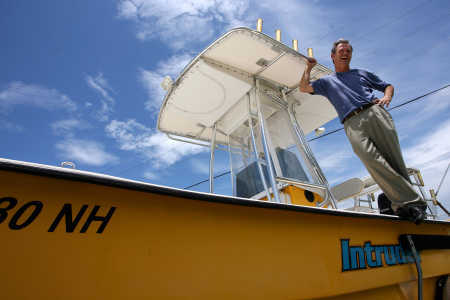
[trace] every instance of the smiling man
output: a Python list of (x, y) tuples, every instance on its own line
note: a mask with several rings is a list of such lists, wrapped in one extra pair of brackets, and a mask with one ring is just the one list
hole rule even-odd
[[(324, 77), (310, 83), (310, 72), (317, 62), (314, 58), (309, 58), (307, 65), (300, 82), (300, 91), (324, 96), (333, 104), (345, 129), (346, 134), (356, 154), (361, 160), (372, 177), (377, 183), (391, 202), (395, 214), (419, 224), (425, 217), (426, 204), (412, 186), (407, 171), (402, 155), (397, 135), (392, 118), (384, 107), (388, 107), (394, 94), (394, 87), (374, 74), (360, 69), (350, 69), (350, 62), (352, 57), (353, 49), (348, 40), (340, 39), (333, 44), (331, 52), (331, 58), (335, 67), (335, 73)], [(385, 94), (382, 98), (377, 98), (374, 93), (375, 89)]]

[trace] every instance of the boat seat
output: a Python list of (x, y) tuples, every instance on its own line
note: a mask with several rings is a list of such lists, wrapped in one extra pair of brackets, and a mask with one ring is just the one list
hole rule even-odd
[[(257, 162), (253, 162), (236, 174), (236, 196), (246, 198), (250, 198), (264, 191), (264, 187), (259, 174)], [(280, 167), (284, 176), (290, 178), (306, 182), (309, 182), (307, 175), (297, 157), (295, 154), (288, 150), (277, 147), (276, 152)], [(268, 170), (265, 164), (261, 163), (264, 175), (267, 183), (270, 187)]]
[[(236, 175), (236, 196), (246, 198), (250, 198), (255, 195), (258, 194), (264, 190), (263, 184), (259, 174), (257, 162), (255, 161), (247, 166)], [(267, 183), (269, 178), (267, 168), (265, 165), (262, 165), (263, 172)]]
[(371, 176), (366, 176), (361, 179), (364, 184), (364, 189), (369, 189), (374, 187), (378, 185), (377, 184)]
[[(337, 202), (347, 199), (352, 198), (354, 199), (354, 206), (346, 209), (347, 210), (370, 213), (378, 213), (378, 211), (372, 207), (373, 192), (377, 190), (378, 186), (370, 176), (362, 179), (356, 178), (352, 178), (342, 183), (331, 188), (331, 191)], [(364, 202), (368, 203), (368, 206), (362, 206), (360, 202)], [(362, 198), (363, 195), (368, 195), (367, 199)]]
[(345, 210), (358, 212), (373, 213), (378, 213), (378, 210), (367, 206), (355, 206), (357, 207), (351, 206), (353, 207), (346, 208)]
[(297, 157), (294, 153), (288, 150), (277, 147), (276, 150), (277, 157), (284, 177), (295, 179), (305, 182), (309, 182), (308, 177)]
[(335, 186), (331, 188), (331, 192), (337, 201), (341, 201), (356, 196), (362, 192), (365, 186), (365, 184), (361, 179), (357, 178), (352, 178), (348, 180), (347, 180), (342, 183)]

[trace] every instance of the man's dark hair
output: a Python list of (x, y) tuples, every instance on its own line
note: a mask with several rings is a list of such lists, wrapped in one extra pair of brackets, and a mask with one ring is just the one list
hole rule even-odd
[(353, 48), (349, 41), (341, 38), (339, 39), (333, 43), (333, 46), (331, 50), (331, 53), (335, 54), (336, 53), (336, 49), (339, 44), (347, 44), (349, 45), (352, 52), (353, 52)]

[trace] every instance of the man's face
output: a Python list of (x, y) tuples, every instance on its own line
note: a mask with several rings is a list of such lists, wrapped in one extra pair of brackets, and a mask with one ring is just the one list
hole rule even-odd
[(336, 49), (336, 53), (332, 53), (331, 56), (332, 60), (335, 65), (349, 65), (352, 57), (352, 51), (350, 45), (347, 43), (341, 43), (340, 45), (339, 43)]

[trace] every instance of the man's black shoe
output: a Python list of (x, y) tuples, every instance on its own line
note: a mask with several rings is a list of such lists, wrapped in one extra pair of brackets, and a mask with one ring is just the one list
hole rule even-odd
[(415, 202), (413, 203), (409, 203), (397, 209), (396, 214), (398, 216), (403, 219), (408, 220), (415, 223), (417, 225), (421, 223), (426, 217), (426, 212), (427, 206), (425, 203), (421, 202)]
[(378, 197), (377, 199), (378, 205), (379, 210), (381, 214), (394, 215), (396, 215), (395, 214), (391, 206), (391, 202), (384, 193), (381, 193)]

